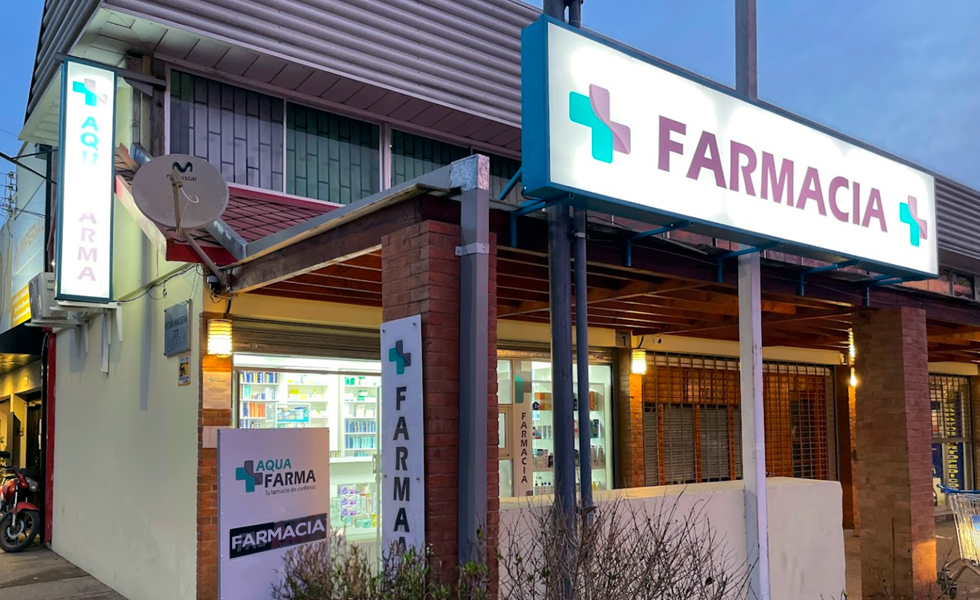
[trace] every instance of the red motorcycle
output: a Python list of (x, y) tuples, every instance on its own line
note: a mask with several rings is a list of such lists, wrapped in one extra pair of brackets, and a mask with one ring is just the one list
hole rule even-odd
[(0, 451), (0, 459), (6, 459), (9, 463), (2, 468), (7, 471), (0, 488), (0, 549), (6, 552), (19, 552), (31, 545), (40, 531), (40, 510), (33, 502), (39, 490), (39, 482), (29, 476), (24, 469), (16, 470), (9, 464), (10, 452)]

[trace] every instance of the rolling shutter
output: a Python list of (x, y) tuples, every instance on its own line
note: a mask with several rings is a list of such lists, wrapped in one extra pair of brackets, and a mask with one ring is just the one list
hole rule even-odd
[(248, 319), (233, 319), (234, 351), (247, 353), (380, 360), (380, 334), (378, 330), (335, 327)]

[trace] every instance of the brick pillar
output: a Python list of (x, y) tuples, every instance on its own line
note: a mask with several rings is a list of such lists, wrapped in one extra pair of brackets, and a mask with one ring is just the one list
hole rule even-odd
[(861, 514), (860, 525), (863, 598), (880, 598), (883, 590), (890, 590), (896, 599), (915, 600), (926, 599), (935, 588), (937, 564), (931, 485), (931, 423), (928, 383), (928, 360), (925, 313), (922, 309), (900, 307), (862, 312), (856, 316), (853, 327), (857, 356), (856, 422), (857, 468), (856, 477)]
[(834, 367), (837, 428), (837, 447), (839, 467), (838, 477), (842, 487), (842, 504), (843, 528), (855, 530), (858, 534), (859, 523), (856, 482), (854, 420), (855, 416), (854, 389), (850, 387), (850, 365)]
[[(442, 565), (444, 575), (453, 576), (457, 562), (459, 357), (460, 345), (459, 260), (454, 251), (460, 243), (460, 227), (439, 222), (427, 221), (384, 237), (382, 243), (383, 320), (387, 321), (420, 314), (422, 324), (426, 508), (426, 542), (430, 546), (435, 560)], [(491, 584), (496, 585), (496, 551), (499, 523), (499, 497), (496, 358), (496, 246), (491, 235), (488, 344), (488, 511), (486, 528)]]
[[(232, 372), (232, 359), (209, 356), (202, 350), (201, 371), (198, 378), (199, 389), (198, 453), (197, 520), (197, 600), (218, 600), (218, 559), (219, 555), (217, 485), (217, 448), (204, 448), (203, 437), (204, 427), (211, 426), (228, 427), (231, 423), (231, 410), (203, 409), (203, 399), (204, 371)], [(200, 334), (200, 348), (207, 349), (207, 321), (211, 318), (221, 318), (221, 315), (212, 315), (204, 314), (201, 319)]]
[(645, 477), (643, 426), (643, 376), (631, 374), (631, 349), (620, 348), (616, 352), (618, 375), (618, 389), (616, 395), (616, 407), (618, 419), (616, 430), (616, 448), (619, 464), (617, 483), (617, 488), (642, 487), (646, 486)]

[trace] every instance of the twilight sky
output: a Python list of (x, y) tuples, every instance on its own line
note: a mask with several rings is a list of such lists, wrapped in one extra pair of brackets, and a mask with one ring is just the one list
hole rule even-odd
[[(980, 20), (980, 1), (971, 0), (758, 0), (760, 98), (889, 151), (980, 189), (980, 51), (980, 37), (974, 33)], [(734, 0), (585, 0), (582, 19), (585, 26), (729, 86), (734, 86)], [(15, 154), (21, 146), (15, 137), (22, 125), (43, 0), (7, 0), (0, 11), (0, 49), (7, 83), (0, 88), (0, 150)]]

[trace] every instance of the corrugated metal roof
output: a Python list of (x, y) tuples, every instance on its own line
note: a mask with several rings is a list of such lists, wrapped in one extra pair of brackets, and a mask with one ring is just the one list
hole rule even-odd
[(936, 177), (936, 197), (937, 241), (940, 249), (966, 256), (975, 260), (980, 260), (980, 192), (944, 178)]
[(56, 58), (57, 53), (68, 53), (80, 36), (99, 5), (99, 0), (45, 0), (34, 70), (26, 114), (31, 114), (39, 101), (47, 86), (57, 71), (60, 63)]
[[(105, 6), (227, 42), (265, 57), (263, 65), (254, 60), (248, 69), (260, 69), (262, 73), (242, 73), (251, 78), (291, 77), (285, 69), (291, 62), (442, 105), (513, 126), (520, 125), (520, 30), (539, 15), (537, 8), (512, 0), (347, 0), (343, 2), (314, 0), (105, 0)], [(249, 61), (241, 53), (230, 58), (242, 66)], [(204, 48), (200, 58), (210, 62), (211, 57)], [(220, 62), (228, 57), (223, 53), (216, 57)]]

